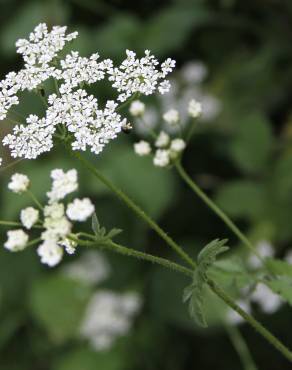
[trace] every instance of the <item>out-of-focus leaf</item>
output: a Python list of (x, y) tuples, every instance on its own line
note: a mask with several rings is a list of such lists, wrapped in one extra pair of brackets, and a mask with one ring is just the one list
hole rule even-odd
[(63, 358), (54, 366), (54, 370), (98, 370), (96, 369), (105, 370), (122, 370), (127, 368), (127, 363), (125, 354), (123, 351), (115, 350), (115, 348), (109, 351), (105, 351), (97, 352), (90, 349), (84, 348), (80, 348), (65, 354)]
[[(108, 151), (100, 162), (97, 161), (96, 164), (103, 173), (112, 179), (114, 183), (126, 193), (152, 216), (156, 218), (163, 213), (168, 206), (170, 206), (175, 199), (175, 180), (172, 172), (154, 167), (150, 158), (137, 157), (128, 145), (115, 145)], [(93, 185), (99, 182), (95, 178)]]
[(236, 133), (230, 148), (230, 153), (233, 160), (243, 171), (248, 172), (256, 173), (259, 171), (264, 171), (267, 167), (270, 157), (273, 143), (273, 139), (270, 125), (266, 118), (262, 115), (258, 113), (253, 113), (246, 117), (238, 119), (238, 124), (236, 127)]
[(287, 262), (286, 261), (272, 258), (267, 258), (266, 261), (266, 265), (270, 272), (276, 275), (279, 275), (292, 277), (292, 265)]
[(281, 278), (266, 282), (266, 285), (270, 287), (274, 292), (278, 294), (287, 302), (291, 305), (292, 305), (292, 278), (282, 277)]
[(210, 19), (210, 14), (200, 3), (195, 6), (186, 7), (176, 6), (168, 7), (163, 10), (150, 19), (145, 28), (141, 36), (142, 38), (141, 42), (144, 48), (148, 48), (158, 55), (162, 55), (173, 51), (179, 46), (181, 47), (189, 35), (196, 27), (200, 26)]
[(248, 181), (235, 181), (224, 184), (217, 193), (216, 197), (216, 201), (219, 206), (223, 209), (231, 216), (236, 217), (259, 218), (263, 213), (265, 209), (266, 194), (264, 187), (260, 184)]
[(47, 331), (53, 341), (62, 342), (75, 336), (79, 329), (79, 324), (83, 317), (83, 314), (91, 293), (91, 289), (88, 284), (84, 284), (56, 274), (51, 274), (50, 276), (39, 279), (33, 284), (31, 292), (30, 300), (32, 312), (35, 318)]
[(11, 54), (15, 53), (15, 42), (20, 38), (27, 38), (29, 33), (32, 32), (33, 28), (40, 23), (43, 22), (50, 24), (65, 24), (68, 16), (69, 9), (64, 2), (54, 1), (47, 2), (43, 1), (33, 1), (29, 2), (25, 2), (21, 7), (15, 7), (15, 12), (13, 17), (1, 32), (0, 41), (1, 45), (5, 52)]

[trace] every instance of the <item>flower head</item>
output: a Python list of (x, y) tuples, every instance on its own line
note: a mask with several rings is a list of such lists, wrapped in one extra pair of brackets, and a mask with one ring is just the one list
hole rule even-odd
[(8, 240), (4, 243), (4, 247), (9, 250), (13, 252), (21, 251), (25, 249), (29, 238), (27, 234), (21, 229), (16, 229), (18, 230), (11, 230), (7, 232)]
[(134, 144), (134, 149), (136, 154), (140, 156), (145, 156), (150, 154), (151, 152), (151, 147), (149, 143), (146, 141), (142, 140), (137, 143)]
[(202, 113), (202, 108), (201, 104), (194, 99), (191, 99), (188, 106), (188, 111), (189, 115), (193, 118), (198, 118)]
[(75, 199), (72, 203), (68, 204), (67, 210), (66, 213), (69, 219), (73, 221), (78, 221), (82, 222), (87, 220), (94, 212), (95, 208), (89, 198), (85, 198), (81, 200), (79, 199)]
[(28, 207), (24, 209), (23, 209), (20, 214), (20, 218), (21, 222), (26, 229), (31, 229), (32, 227), (37, 221), (39, 217), (39, 211), (36, 209), (32, 207)]
[(129, 110), (132, 116), (137, 117), (142, 116), (145, 112), (145, 104), (139, 100), (134, 100), (131, 104)]
[(30, 182), (29, 178), (25, 175), (17, 173), (16, 172), (13, 176), (12, 174), (11, 180), (8, 185), (8, 189), (12, 191), (12, 192), (19, 193), (19, 194), (24, 192), (27, 191), (28, 188), (30, 184)]

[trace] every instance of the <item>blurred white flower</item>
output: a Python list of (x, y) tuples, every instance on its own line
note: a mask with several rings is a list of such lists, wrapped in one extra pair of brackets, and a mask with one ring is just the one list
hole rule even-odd
[[(258, 253), (263, 259), (274, 256), (274, 249), (270, 242), (269, 242), (265, 240), (261, 240), (263, 241), (259, 241), (256, 245), (256, 249)], [(262, 266), (262, 262), (255, 254), (251, 254), (248, 260), (248, 263), (251, 268), (256, 269), (261, 267)]]
[[(226, 316), (226, 318), (227, 322), (231, 324), (236, 325), (240, 324), (244, 322), (244, 319), (235, 311), (231, 309), (228, 309)], [(236, 303), (238, 305), (242, 308), (241, 309), (248, 313), (252, 312), (251, 311), (251, 308), (249, 302), (242, 300), (237, 300)]]
[(131, 104), (129, 110), (130, 114), (135, 117), (137, 117), (142, 116), (145, 112), (145, 104), (139, 100), (134, 100)]
[(146, 141), (142, 140), (134, 144), (134, 150), (137, 155), (141, 156), (145, 156), (150, 154), (151, 152), (151, 147), (149, 143)]
[(188, 110), (189, 115), (193, 118), (198, 118), (202, 113), (202, 107), (201, 103), (197, 101), (194, 99), (193, 99), (189, 101)]
[(162, 148), (168, 146), (169, 142), (170, 142), (170, 138), (168, 134), (163, 131), (161, 131), (158, 136), (155, 142), (155, 146), (159, 148)]
[(176, 125), (179, 121), (179, 112), (175, 109), (172, 108), (163, 114), (163, 118), (168, 124), (172, 125)]
[(80, 332), (82, 337), (89, 340), (90, 343), (95, 350), (100, 351), (110, 348), (114, 342), (118, 337), (126, 335), (129, 331), (134, 318), (141, 306), (141, 297), (136, 293), (128, 293), (120, 294), (107, 290), (101, 290), (94, 294), (87, 308), (84, 319), (81, 325)]
[(8, 189), (12, 191), (12, 192), (19, 193), (19, 194), (24, 192), (27, 191), (28, 188), (30, 184), (30, 182), (29, 178), (25, 175), (17, 173), (13, 174), (15, 175), (12, 175), (11, 179), (8, 185)]
[(169, 150), (159, 149), (158, 149), (155, 154), (153, 161), (154, 165), (158, 167), (165, 167), (169, 165), (170, 161), (170, 155)]
[(73, 221), (78, 221), (83, 222), (87, 220), (94, 212), (95, 208), (90, 199), (89, 198), (79, 199), (77, 198), (73, 200), (73, 202), (68, 204), (67, 208), (66, 213), (69, 219)]
[(172, 140), (170, 146), (170, 150), (178, 153), (182, 152), (185, 149), (186, 145), (185, 141), (184, 140), (180, 138), (177, 138)]
[(97, 284), (107, 279), (110, 275), (111, 270), (108, 262), (104, 255), (100, 252), (91, 250), (92, 251), (87, 251), (76, 261), (70, 263), (64, 266), (63, 270), (64, 274), (74, 279), (90, 284)]
[(21, 209), (20, 218), (21, 222), (26, 229), (31, 229), (32, 227), (37, 221), (39, 217), (39, 211), (36, 209), (32, 207), (28, 207), (22, 210)]
[(7, 236), (8, 238), (4, 245), (5, 248), (12, 252), (16, 252), (21, 251), (25, 249), (29, 238), (27, 234), (21, 229), (16, 229), (18, 230), (11, 230), (7, 232)]
[(43, 243), (37, 248), (37, 252), (40, 257), (43, 264), (47, 264), (49, 267), (53, 267), (57, 265), (62, 259), (63, 255), (63, 250), (57, 243), (54, 239), (45, 239)]
[(77, 172), (74, 168), (66, 172), (60, 169), (56, 169), (51, 172), (51, 177), (53, 181), (52, 184), (52, 189), (47, 194), (48, 198), (51, 203), (58, 201), (62, 199), (67, 195), (77, 190), (78, 188), (78, 179)]
[(257, 303), (260, 307), (262, 311), (268, 314), (272, 314), (278, 310), (283, 303), (283, 302), (280, 297), (264, 284), (263, 283), (259, 283), (256, 287), (255, 291), (252, 293), (251, 298), (252, 301)]
[(208, 73), (206, 65), (201, 62), (191, 61), (190, 61), (183, 66), (180, 72), (185, 82), (190, 85), (193, 84), (198, 84), (202, 82), (204, 80)]

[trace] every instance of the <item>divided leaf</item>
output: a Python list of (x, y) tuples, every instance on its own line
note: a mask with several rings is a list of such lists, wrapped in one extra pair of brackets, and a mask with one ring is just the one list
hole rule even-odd
[(105, 227), (101, 227), (100, 223), (96, 214), (95, 212), (92, 217), (92, 229), (95, 235), (97, 241), (104, 242), (112, 239), (116, 236), (122, 232), (122, 230), (120, 229), (115, 228), (111, 229), (107, 234), (107, 232)]
[(189, 311), (190, 315), (197, 323), (199, 325), (203, 327), (207, 327), (207, 323), (205, 318), (204, 309), (204, 287), (206, 282), (208, 269), (214, 264), (218, 255), (226, 251), (229, 248), (225, 245), (227, 241), (226, 239), (223, 240), (215, 239), (203, 248), (203, 249), (199, 254), (197, 260), (198, 264), (194, 272), (193, 281), (191, 285), (185, 288), (183, 295), (183, 303), (189, 301)]

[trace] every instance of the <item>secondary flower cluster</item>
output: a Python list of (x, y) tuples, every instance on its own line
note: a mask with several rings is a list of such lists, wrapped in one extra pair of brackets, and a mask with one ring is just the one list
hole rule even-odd
[[(143, 116), (145, 112), (145, 104), (138, 100), (136, 100), (131, 103), (129, 110), (132, 115), (143, 122), (146, 130), (155, 138), (153, 151), (155, 150), (153, 161), (154, 165), (160, 167), (166, 167), (179, 157), (185, 148), (186, 146), (186, 141), (181, 137), (177, 137), (172, 140), (169, 134), (162, 130), (158, 135), (143, 120)], [(180, 127), (180, 116), (178, 111), (174, 109), (170, 109), (163, 114), (163, 120), (170, 126), (176, 126)], [(134, 149), (137, 155), (142, 156), (146, 156), (151, 154), (152, 148), (149, 142), (145, 140), (141, 140), (134, 144)], [(200, 116), (202, 109), (200, 103), (193, 99), (189, 101), (188, 110), (189, 116), (195, 119)]]
[[(40, 237), (41, 242), (37, 248), (37, 252), (41, 259), (41, 262), (51, 267), (57, 265), (61, 260), (63, 256), (64, 250), (69, 254), (73, 254), (77, 245), (68, 238), (72, 231), (74, 221), (84, 222), (93, 214), (95, 209), (89, 198), (80, 199), (76, 198), (65, 207), (64, 203), (60, 201), (70, 194), (78, 189), (78, 179), (77, 172), (74, 168), (66, 172), (60, 169), (51, 170), (52, 185), (51, 190), (47, 192), (48, 202), (44, 207), (32, 196), (38, 208), (28, 207), (22, 210), (20, 214), (20, 220), (23, 227), (27, 230), (34, 228), (37, 230), (42, 229)], [(8, 238), (4, 245), (5, 248), (13, 252), (21, 251), (39, 240), (34, 240), (29, 243), (29, 235), (22, 229), (9, 230), (7, 234)], [(16, 173), (12, 177), (8, 187), (11, 191), (19, 194), (27, 192), (29, 195), (33, 194), (29, 191), (30, 181), (26, 175)]]
[(50, 78), (54, 78), (57, 83), (56, 92), (49, 95), (46, 103), (47, 109), (45, 116), (41, 118), (34, 115), (27, 117), (26, 121), (15, 126), (12, 134), (7, 135), (3, 140), (3, 144), (9, 147), (13, 157), (35, 158), (44, 152), (50, 151), (53, 146), (53, 137), (59, 125), (64, 125), (67, 131), (73, 135), (74, 139), (72, 146), (73, 150), (86, 150), (88, 146), (97, 155), (109, 141), (115, 138), (127, 122), (117, 113), (118, 103), (114, 101), (107, 101), (104, 108), (99, 107), (96, 98), (86, 92), (83, 85), (89, 85), (106, 78), (118, 93), (117, 102), (123, 102), (136, 93), (147, 95), (152, 94), (158, 90), (162, 95), (169, 90), (170, 84), (165, 78), (174, 68), (176, 62), (169, 58), (160, 65), (157, 59), (146, 49), (145, 56), (139, 59), (133, 51), (126, 50), (126, 57), (119, 66), (115, 66), (110, 59), (99, 60), (99, 54), (95, 53), (88, 58), (80, 56), (75, 50), (68, 54), (62, 59), (58, 57), (58, 53), (64, 48), (67, 43), (77, 37), (77, 32), (66, 35), (66, 27), (54, 26), (50, 32), (45, 24), (39, 24), (29, 36), (29, 40), (21, 39), (16, 42), (17, 52), (22, 55), (25, 67), (18, 72), (10, 72), (0, 83), (0, 120), (6, 119), (11, 106), (19, 104), (18, 93), (24, 90), (35, 90), (44, 96), (43, 83)]

